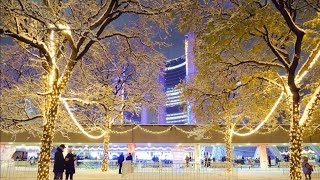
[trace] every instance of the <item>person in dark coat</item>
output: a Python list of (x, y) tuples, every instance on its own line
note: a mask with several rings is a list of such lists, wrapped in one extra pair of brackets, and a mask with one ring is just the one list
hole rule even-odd
[(132, 154), (130, 152), (126, 159), (128, 161), (132, 161), (133, 159)]
[(311, 180), (311, 175), (313, 171), (313, 167), (308, 163), (308, 157), (303, 157), (302, 167), (303, 171), (303, 172), (305, 175), (306, 180)]
[(268, 166), (271, 167), (271, 157), (269, 156), (267, 156), (268, 160)]
[(68, 180), (68, 179), (70, 175), (70, 180), (74, 179), (73, 178), (73, 174), (75, 173), (75, 166), (74, 162), (76, 159), (75, 155), (72, 153), (72, 149), (70, 149), (69, 148), (68, 153), (65, 158), (65, 162), (66, 176), (66, 180)]
[(124, 156), (122, 152), (121, 154), (118, 158), (119, 170), (119, 174), (122, 174), (122, 172), (121, 172), (124, 159)]
[(63, 178), (63, 174), (65, 167), (65, 161), (63, 155), (63, 151), (65, 147), (64, 143), (63, 145), (62, 143), (57, 149), (56, 153), (55, 151), (54, 164), (54, 170), (53, 168), (54, 176), (54, 180), (62, 180)]

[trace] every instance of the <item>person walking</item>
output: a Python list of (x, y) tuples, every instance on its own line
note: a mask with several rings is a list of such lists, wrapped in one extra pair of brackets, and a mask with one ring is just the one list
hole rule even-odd
[(75, 172), (75, 166), (74, 162), (76, 159), (75, 155), (72, 153), (72, 149), (70, 149), (72, 148), (68, 149), (68, 153), (65, 158), (65, 162), (66, 174), (66, 180), (68, 180), (68, 179), (70, 175), (70, 180), (73, 180), (73, 175)]
[(313, 170), (312, 166), (308, 163), (308, 157), (304, 157), (303, 160), (302, 164), (303, 172), (305, 175), (306, 180), (311, 180), (311, 175)]
[(54, 170), (53, 168), (54, 176), (54, 180), (62, 180), (63, 178), (63, 174), (65, 167), (65, 161), (63, 157), (63, 150), (65, 149), (65, 145), (63, 144), (61, 144), (57, 149), (55, 153), (54, 162)]
[(122, 167), (124, 159), (124, 156), (122, 152), (118, 158), (119, 170), (119, 174), (122, 174)]

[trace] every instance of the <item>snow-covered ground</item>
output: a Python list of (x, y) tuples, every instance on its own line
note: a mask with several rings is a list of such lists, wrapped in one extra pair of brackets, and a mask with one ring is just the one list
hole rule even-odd
[[(74, 180), (138, 180), (228, 180), (288, 180), (288, 170), (273, 169), (264, 170), (256, 169), (238, 169), (234, 171), (232, 177), (228, 178), (222, 171), (208, 172), (173, 172), (147, 171), (134, 172), (127, 175), (119, 175), (116, 170), (112, 170), (108, 173), (104, 173), (98, 170), (77, 170), (74, 176)], [(19, 174), (11, 175), (11, 178), (7, 177), (7, 178), (2, 177), (1, 180), (5, 180), (9, 179), (16, 180), (21, 179), (30, 180), (34, 180), (36, 176), (35, 171), (29, 172), (24, 172), (20, 171)], [(312, 175), (314, 180), (320, 179), (319, 171)], [(52, 180), (53, 178), (53, 173), (49, 173)]]

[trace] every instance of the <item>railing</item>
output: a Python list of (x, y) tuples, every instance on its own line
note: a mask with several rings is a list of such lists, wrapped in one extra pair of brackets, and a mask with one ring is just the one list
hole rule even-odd
[[(226, 172), (226, 163), (221, 162), (217, 162), (210, 164), (210, 167), (205, 167), (199, 163), (190, 162), (189, 164), (183, 163), (166, 164), (162, 163), (138, 163), (124, 162), (123, 167), (123, 173), (121, 177), (124, 180), (181, 180), (227, 180), (264, 180), (266, 179), (289, 180), (289, 168), (283, 167), (282, 168), (274, 167), (265, 169), (255, 168), (240, 168), (237, 164), (232, 165), (232, 171), (229, 173)], [(36, 179), (37, 169), (37, 162), (25, 161), (1, 161), (0, 174), (0, 180), (14, 180), (18, 179), (31, 180)], [(101, 161), (99, 160), (79, 160), (79, 166), (76, 166), (76, 175), (85, 173), (84, 174), (90, 177), (90, 173), (94, 174), (100, 171)], [(314, 170), (312, 174), (312, 179), (320, 179), (319, 164), (314, 164)], [(109, 165), (111, 173), (115, 174), (118, 168), (115, 161), (110, 161)], [(51, 162), (50, 171), (50, 178), (52, 175), (52, 164)]]
[(225, 179), (234, 180), (238, 180), (237, 165), (233, 165), (231, 172), (226, 172), (226, 163), (217, 163), (215, 168), (209, 167), (202, 167), (200, 163), (189, 163), (188, 165), (185, 163), (175, 163), (171, 164), (153, 163), (138, 163), (124, 162), (123, 166), (122, 179), (131, 180), (150, 180), (148, 179), (157, 180), (198, 180)]
[(36, 173), (38, 168), (37, 167), (37, 163), (35, 163), (28, 161), (2, 161), (0, 162), (1, 164), (0, 175), (1, 179), (25, 179), (36, 179)]
[[(76, 168), (79, 169), (100, 169), (101, 167), (102, 160), (78, 160), (74, 163), (76, 163)], [(117, 169), (118, 168), (117, 161), (115, 160), (109, 160), (109, 168), (113, 169)]]
[[(0, 179), (3, 180), (3, 179), (8, 180), (15, 179), (13, 180), (20, 179), (36, 179), (36, 178), (38, 167), (37, 161), (33, 161), (28, 160), (30, 161), (0, 161)], [(101, 167), (101, 160), (77, 160), (75, 163), (77, 171), (78, 170), (99, 170)], [(109, 161), (109, 165), (110, 169), (117, 169), (118, 167), (116, 163), (116, 161)], [(53, 165), (53, 161), (51, 161), (50, 165), (49, 170), (51, 174), (49, 175), (52, 175)]]

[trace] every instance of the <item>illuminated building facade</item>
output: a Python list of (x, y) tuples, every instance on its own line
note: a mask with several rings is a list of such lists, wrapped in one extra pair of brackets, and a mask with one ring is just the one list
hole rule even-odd
[(166, 65), (164, 78), (165, 92), (167, 97), (166, 108), (166, 116), (165, 118), (166, 124), (185, 124), (189, 123), (188, 113), (183, 109), (186, 104), (186, 102), (182, 102), (180, 98), (180, 90), (175, 87), (184, 80), (185, 80), (186, 74), (186, 60), (184, 56), (178, 58), (165, 61)]
[(158, 107), (158, 113), (152, 112), (146, 107), (142, 105), (141, 113), (141, 117), (136, 117), (133, 121), (138, 124), (192, 124), (196, 123), (193, 112), (191, 114), (191, 106), (193, 105), (188, 102), (182, 102), (180, 98), (180, 90), (175, 87), (183, 81), (189, 80), (187, 79), (193, 76), (192, 75), (196, 73), (196, 69), (194, 63), (194, 45), (195, 37), (194, 33), (189, 32), (185, 36), (185, 54), (177, 58), (171, 59), (165, 61), (165, 65), (164, 74), (159, 76), (159, 83), (163, 84), (165, 93), (167, 98), (167, 101), (164, 107)]

